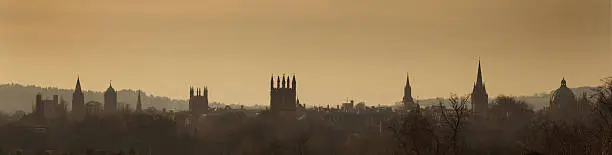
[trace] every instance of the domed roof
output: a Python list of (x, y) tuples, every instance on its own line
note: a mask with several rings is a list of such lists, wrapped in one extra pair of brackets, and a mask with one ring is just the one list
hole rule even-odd
[(577, 102), (574, 93), (566, 86), (566, 82), (564, 78), (561, 82), (561, 84), (560, 88), (559, 88), (552, 93), (551, 98), (551, 103), (555, 105), (564, 106), (565, 106), (569, 104), (574, 104)]

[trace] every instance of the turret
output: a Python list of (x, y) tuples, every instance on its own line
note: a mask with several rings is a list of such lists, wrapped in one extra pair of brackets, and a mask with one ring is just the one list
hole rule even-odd
[(290, 82), (291, 84), (290, 79), (290, 78), (288, 75), (287, 78), (286, 88), (290, 88)]
[(295, 89), (296, 89), (296, 82), (295, 75), (293, 75), (292, 80), (292, 88)]
[(204, 87), (203, 92), (203, 96), (206, 96), (207, 98), (208, 94), (208, 88), (206, 87)]
[(190, 87), (190, 97), (193, 97), (194, 95), (194, 91), (193, 87)]
[(280, 82), (281, 84), (280, 77), (281, 76), (277, 76), (277, 79), (276, 88), (280, 88)]
[(270, 81), (270, 90), (274, 89), (274, 83), (273, 76), (272, 74)]
[(285, 76), (283, 73), (282, 82), (282, 88), (286, 88), (286, 81)]

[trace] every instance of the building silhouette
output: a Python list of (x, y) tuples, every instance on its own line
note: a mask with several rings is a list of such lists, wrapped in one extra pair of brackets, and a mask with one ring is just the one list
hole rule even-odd
[(113, 114), (117, 113), (118, 108), (117, 107), (117, 94), (113, 87), (112, 86), (112, 82), (104, 93), (104, 113), (107, 114)]
[(476, 116), (486, 116), (486, 112), (488, 111), (488, 95), (486, 91), (485, 85), (483, 81), (481, 67), (480, 61), (479, 60), (478, 66), (478, 70), (476, 83), (474, 85), (473, 90), (471, 94), (471, 98), (472, 108), (473, 111)]
[(54, 119), (66, 116), (67, 109), (66, 104), (62, 99), (61, 102), (58, 95), (53, 95), (53, 99), (42, 99), (42, 95), (43, 94), (39, 93), (36, 96), (36, 101), (35, 106), (33, 112), (37, 120), (38, 119), (39, 120)]
[(565, 119), (573, 117), (573, 116), (579, 112), (579, 109), (578, 102), (574, 93), (567, 87), (567, 83), (564, 77), (561, 81), (561, 86), (552, 93), (550, 101), (550, 109), (552, 112), (553, 117), (559, 119)]
[(409, 77), (409, 75), (407, 75), (406, 80), (406, 84), (404, 90), (404, 95), (402, 101), (403, 111), (407, 111), (411, 110), (416, 107), (414, 100), (411, 93), (411, 87)]
[(138, 112), (142, 112), (142, 107), (141, 96), (141, 92), (139, 89), (138, 94), (138, 99), (137, 97), (136, 111)]
[(296, 116), (296, 112), (298, 105), (297, 106), (296, 85), (296, 80), (294, 75), (291, 81), (288, 76), (283, 75), (281, 82), (280, 76), (277, 76), (276, 88), (274, 85), (274, 76), (271, 77), (270, 82), (270, 111), (274, 114), (280, 116), (288, 117), (292, 117)]
[(203, 91), (199, 88), (196, 89), (195, 94), (194, 93), (194, 89), (193, 87), (190, 88), (189, 109), (189, 110), (193, 117), (194, 116), (199, 116), (203, 114), (207, 114), (208, 112), (208, 107), (209, 103), (208, 98), (208, 91), (207, 87), (203, 87)]
[(85, 115), (88, 116), (93, 116), (101, 114), (103, 111), (103, 103), (101, 103), (97, 101), (90, 101), (86, 103), (85, 104)]
[(85, 108), (84, 95), (81, 88), (80, 82), (80, 78), (77, 78), (77, 80), (75, 90), (73, 93), (72, 100), (72, 109), (71, 114), (72, 112), (72, 118), (78, 120), (82, 120), (85, 116)]

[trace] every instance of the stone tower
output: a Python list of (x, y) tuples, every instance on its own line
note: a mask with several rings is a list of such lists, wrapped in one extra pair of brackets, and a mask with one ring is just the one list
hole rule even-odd
[(280, 80), (280, 76), (277, 76), (277, 80), (276, 87), (274, 87), (274, 76), (271, 77), (270, 84), (270, 111), (276, 115), (288, 117), (294, 117), (296, 114), (297, 104), (296, 87), (297, 83), (294, 75), (291, 80), (288, 76), (282, 75), (282, 81)]

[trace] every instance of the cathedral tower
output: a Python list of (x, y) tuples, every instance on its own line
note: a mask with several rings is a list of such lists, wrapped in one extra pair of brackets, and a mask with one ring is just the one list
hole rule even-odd
[(85, 114), (84, 94), (83, 94), (80, 83), (80, 79), (78, 76), (77, 80), (75, 90), (73, 93), (72, 100), (72, 114), (73, 118), (77, 120), (81, 120), (84, 118)]
[(208, 112), (208, 103), (209, 105), (208, 96), (208, 88), (206, 87), (203, 88), (203, 91), (199, 88), (196, 90), (194, 95), (194, 89), (192, 86), (190, 89), (189, 108), (190, 113), (191, 111), (192, 116), (199, 116), (203, 114), (207, 114)]
[(486, 116), (486, 113), (488, 109), (488, 95), (486, 91), (485, 85), (483, 82), (481, 67), (480, 61), (479, 60), (477, 78), (475, 85), (474, 83), (473, 91), (471, 95), (471, 97), (472, 109), (475, 114), (481, 116)]
[(277, 84), (274, 88), (274, 76), (271, 77), (270, 99), (270, 108), (271, 112), (277, 115), (291, 117), (295, 116), (295, 114), (297, 107), (297, 97), (296, 93), (297, 83), (294, 75), (290, 80), (290, 77), (283, 75), (281, 83), (280, 76), (277, 76)]

